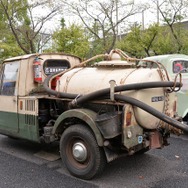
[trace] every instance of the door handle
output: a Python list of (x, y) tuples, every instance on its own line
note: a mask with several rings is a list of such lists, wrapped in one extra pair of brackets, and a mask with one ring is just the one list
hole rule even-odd
[(15, 102), (16, 104), (17, 100), (16, 98), (15, 98), (13, 98), (13, 102)]

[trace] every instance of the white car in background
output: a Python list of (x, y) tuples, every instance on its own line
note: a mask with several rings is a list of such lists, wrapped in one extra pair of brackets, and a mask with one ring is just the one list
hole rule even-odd
[[(165, 55), (161, 55), (144, 58), (144, 60), (148, 60), (157, 62), (161, 63), (165, 67), (172, 79), (175, 79), (175, 77), (181, 70), (182, 78), (183, 85), (181, 89), (181, 90), (177, 92), (177, 112), (180, 117), (182, 117), (184, 122), (188, 123), (188, 55), (178, 54), (169, 54)], [(143, 64), (148, 67), (157, 67), (157, 65), (153, 63), (149, 62), (142, 61), (138, 63), (140, 64), (139, 65)]]

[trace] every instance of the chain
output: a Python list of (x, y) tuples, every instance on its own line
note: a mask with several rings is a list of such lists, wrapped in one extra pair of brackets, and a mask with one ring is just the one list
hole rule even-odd
[[(164, 103), (164, 107), (163, 111), (165, 115), (169, 115), (168, 111), (169, 105), (169, 94), (164, 87), (163, 91), (164, 89), (164, 98), (165, 96)], [(164, 75), (164, 66), (163, 68), (159, 62), (158, 65), (158, 69), (159, 67), (158, 71), (162, 81), (166, 81), (170, 79), (169, 78), (165, 73)], [(162, 125), (162, 127), (166, 127), (168, 124), (162, 121), (160, 121), (160, 125)]]
[[(172, 132), (178, 135), (182, 133), (182, 131), (181, 130), (171, 126), (171, 125), (161, 120), (159, 124), (161, 127), (165, 128), (165, 130)], [(164, 89), (164, 97), (165, 95), (164, 104), (164, 110), (163, 110), (165, 115), (170, 116), (170, 113), (168, 111), (170, 103), (169, 105), (170, 98), (169, 100), (170, 95), (170, 91), (168, 92), (164, 87), (163, 91)], [(165, 68), (162, 64), (158, 63), (158, 67), (159, 67), (158, 71), (162, 81), (168, 81), (170, 80), (166, 69)], [(174, 90), (175, 92), (175, 88), (172, 89), (171, 87), (171, 91), (173, 91)]]

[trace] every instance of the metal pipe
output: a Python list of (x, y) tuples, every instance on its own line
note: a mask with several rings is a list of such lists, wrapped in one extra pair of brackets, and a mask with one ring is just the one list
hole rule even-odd
[(113, 102), (114, 100), (114, 89), (116, 84), (115, 80), (111, 80), (109, 81), (110, 85), (110, 98)]

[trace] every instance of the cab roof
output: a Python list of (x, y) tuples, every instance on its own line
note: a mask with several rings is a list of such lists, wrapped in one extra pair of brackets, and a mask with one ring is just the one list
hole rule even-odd
[(165, 62), (167, 63), (172, 60), (184, 59), (188, 60), (188, 55), (180, 54), (168, 54), (164, 55), (160, 55), (147, 57), (142, 60), (146, 59), (144, 60), (149, 60), (158, 62), (165, 63)]
[(68, 54), (61, 52), (57, 53), (53, 52), (55, 53), (41, 53), (27, 54), (19, 56), (8, 58), (3, 61), (4, 62), (17, 61), (15, 60), (27, 59), (31, 57), (39, 56), (44, 55), (62, 55), (69, 56), (77, 58), (81, 60), (82, 59), (77, 56)]

